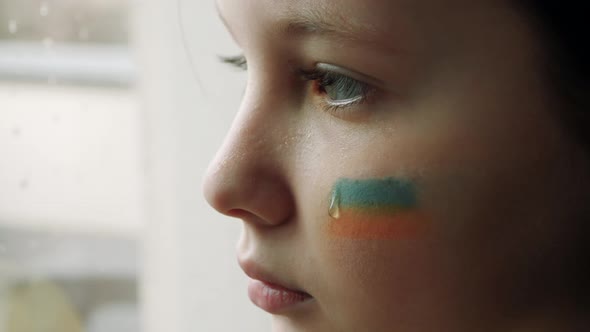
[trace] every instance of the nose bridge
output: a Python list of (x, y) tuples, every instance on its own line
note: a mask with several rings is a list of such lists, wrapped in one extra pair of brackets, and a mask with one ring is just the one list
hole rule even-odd
[(281, 140), (281, 131), (277, 129), (282, 125), (279, 112), (280, 106), (274, 106), (262, 96), (263, 92), (249, 91), (244, 99), (221, 148), (219, 154), (226, 154), (228, 155), (219, 157), (231, 159), (236, 163), (235, 166), (243, 167), (242, 163), (249, 163), (260, 164), (271, 160), (278, 142)]
[(276, 224), (286, 219), (291, 212), (293, 204), (285, 169), (289, 151), (282, 147), (283, 137), (289, 134), (288, 119), (285, 115), (285, 105), (275, 105), (276, 98), (260, 89), (248, 89), (239, 111), (223, 144), (210, 166), (205, 179), (204, 190), (206, 198), (213, 207), (222, 213), (244, 219), (256, 220), (265, 224)]

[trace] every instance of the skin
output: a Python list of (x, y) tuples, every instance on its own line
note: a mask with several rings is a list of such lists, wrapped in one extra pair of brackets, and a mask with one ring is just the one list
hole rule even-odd
[[(555, 117), (561, 107), (544, 75), (541, 39), (524, 16), (504, 1), (474, 0), (216, 0), (221, 16), (248, 61), (248, 85), (238, 114), (225, 142), (209, 168), (204, 187), (205, 197), (217, 211), (242, 220), (245, 227), (237, 249), (241, 265), (256, 264), (285, 283), (313, 295), (314, 301), (274, 316), (274, 331), (576, 331), (582, 317), (568, 289), (576, 273), (568, 264), (580, 231), (577, 223), (587, 196), (587, 158)], [(420, 193), (419, 210), (429, 216), (428, 230), (413, 236), (386, 239), (338, 237), (328, 232), (331, 189), (341, 179), (389, 178), (410, 179)], [(297, 77), (295, 70), (312, 68), (318, 63), (327, 63), (356, 72), (379, 87), (367, 101), (343, 111), (322, 108), (325, 97)], [(313, 28), (283, 29), (289, 22), (297, 21), (312, 12), (330, 23), (333, 30), (346, 32), (346, 36)]]

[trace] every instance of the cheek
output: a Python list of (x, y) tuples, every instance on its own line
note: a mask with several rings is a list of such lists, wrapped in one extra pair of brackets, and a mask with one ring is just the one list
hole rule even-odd
[(443, 300), (450, 304), (453, 298), (448, 282), (449, 278), (444, 276), (445, 270), (435, 251), (426, 238), (396, 240), (364, 240), (344, 238), (333, 238), (324, 244), (325, 263), (322, 277), (330, 281), (329, 295), (322, 299), (333, 312), (342, 315), (341, 322), (352, 322), (365, 324), (362, 329), (375, 326), (367, 330), (382, 330), (384, 326), (402, 325), (404, 321), (420, 321), (420, 317), (427, 311), (431, 319), (443, 307), (438, 302)]
[(338, 301), (330, 304), (334, 311), (345, 315), (343, 321), (352, 320), (358, 322), (371, 316), (371, 324), (379, 322), (387, 323), (392, 321), (391, 307), (396, 308), (396, 320), (403, 320), (418, 314), (425, 305), (429, 305), (425, 299), (433, 293), (441, 290), (432, 279), (437, 273), (433, 272), (440, 261), (432, 257), (431, 240), (429, 229), (431, 225), (430, 217), (422, 210), (416, 185), (410, 180), (394, 178), (351, 179), (341, 178), (334, 185), (331, 191), (330, 207), (321, 235), (323, 239), (320, 250), (322, 258), (322, 277), (329, 281), (331, 294), (340, 294), (336, 296), (328, 296), (328, 301)]

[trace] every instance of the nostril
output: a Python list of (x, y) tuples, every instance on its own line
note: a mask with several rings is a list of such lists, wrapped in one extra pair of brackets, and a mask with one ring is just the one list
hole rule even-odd
[(225, 212), (224, 214), (230, 217), (241, 219), (242, 221), (263, 226), (271, 226), (275, 224), (267, 220), (263, 219), (257, 215), (246, 210), (237, 208), (239, 209), (232, 209)]

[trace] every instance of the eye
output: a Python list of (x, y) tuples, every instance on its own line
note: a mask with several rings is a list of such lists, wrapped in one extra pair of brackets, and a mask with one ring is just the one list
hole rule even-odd
[(247, 62), (247, 61), (244, 55), (238, 55), (236, 56), (218, 56), (219, 60), (223, 63), (227, 64), (240, 70), (246, 71), (248, 69)]
[[(366, 101), (372, 94), (376, 90), (373, 85), (364, 82), (354, 77), (364, 77), (364, 75), (358, 74), (334, 65), (322, 63), (318, 63), (314, 69), (310, 70), (298, 70), (300, 77), (305, 81), (312, 83), (314, 93), (323, 97), (321, 108), (328, 112), (338, 112), (343, 113), (344, 109), (351, 108)], [(247, 61), (244, 55), (236, 56), (219, 56), (220, 61), (240, 70), (247, 71), (248, 67)]]
[(305, 72), (302, 74), (304, 78), (309, 81), (314, 81), (318, 93), (326, 95), (329, 104), (342, 106), (358, 102), (366, 95), (368, 89), (366, 85), (352, 78), (336, 73), (319, 70), (315, 70), (310, 72)]
[(344, 73), (346, 70), (340, 68), (332, 65), (324, 64), (318, 64), (315, 69), (308, 71), (301, 70), (301, 75), (304, 80), (313, 82), (314, 86), (314, 92), (325, 97), (324, 102), (327, 109), (331, 111), (339, 110), (353, 106), (363, 102), (369, 97), (374, 88), (370, 85), (352, 77)]

